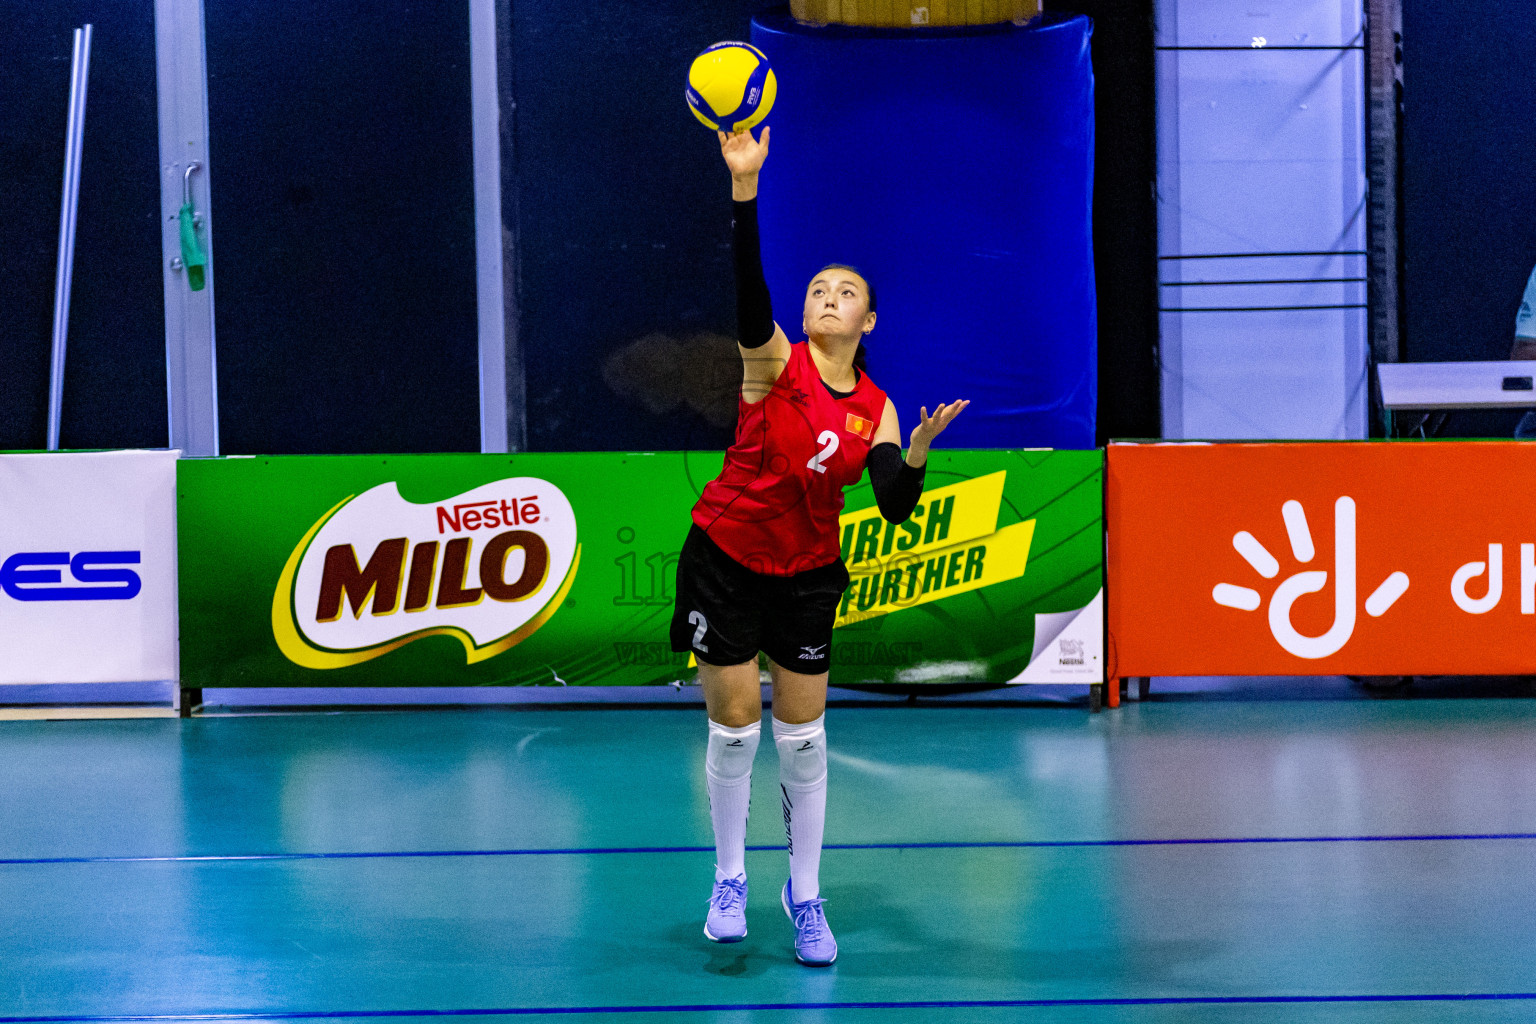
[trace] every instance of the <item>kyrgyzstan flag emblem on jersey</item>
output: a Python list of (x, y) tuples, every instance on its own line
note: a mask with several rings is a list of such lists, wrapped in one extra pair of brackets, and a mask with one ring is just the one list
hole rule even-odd
[(870, 440), (874, 424), (870, 421), (854, 414), (850, 413), (847, 416), (846, 427), (847, 431), (858, 436), (866, 441)]

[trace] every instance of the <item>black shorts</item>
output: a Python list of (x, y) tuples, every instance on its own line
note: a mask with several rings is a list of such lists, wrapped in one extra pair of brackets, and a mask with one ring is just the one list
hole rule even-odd
[(728, 556), (695, 523), (689, 531), (677, 565), (676, 602), (670, 629), (671, 648), (674, 652), (691, 651), (701, 662), (724, 667), (754, 660), (760, 649), (784, 669), (812, 675), (828, 671), (833, 627), (839, 603), (849, 583), (849, 574), (842, 560), (786, 577), (757, 574)]

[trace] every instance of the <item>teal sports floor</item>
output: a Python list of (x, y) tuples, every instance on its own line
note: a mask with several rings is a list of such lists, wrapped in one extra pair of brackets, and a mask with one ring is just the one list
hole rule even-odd
[(700, 932), (712, 876), (712, 848), (701, 768), (705, 729), (700, 709), (495, 710), (261, 715), (135, 721), (11, 722), (0, 725), (0, 1022), (219, 1021), (964, 1022), (1447, 1022), (1536, 1020), (1536, 703), (1528, 699), (1135, 703), (1094, 717), (1073, 706), (834, 708), (828, 713), (832, 782), (822, 880), (841, 959), (828, 970), (797, 966), (777, 893), (786, 873), (772, 743), (759, 750), (749, 840), (749, 938), (734, 946), (711, 945)]

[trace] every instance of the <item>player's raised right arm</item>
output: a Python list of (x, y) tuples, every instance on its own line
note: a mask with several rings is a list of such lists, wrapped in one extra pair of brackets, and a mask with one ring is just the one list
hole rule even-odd
[(755, 140), (749, 131), (736, 134), (718, 133), (723, 157), (731, 173), (733, 202), (733, 248), (738, 310), (738, 342), (743, 360), (742, 398), (750, 404), (764, 398), (782, 372), (790, 354), (788, 338), (773, 320), (770, 299), (761, 264), (756, 205), (759, 172), (766, 157), (770, 130), (764, 127), (761, 140)]

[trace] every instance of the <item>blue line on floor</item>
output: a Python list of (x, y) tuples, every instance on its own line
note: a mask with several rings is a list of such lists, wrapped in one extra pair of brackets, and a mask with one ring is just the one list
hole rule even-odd
[[(1020, 841), (953, 841), (825, 844), (823, 850), (1010, 849), (1134, 847), (1204, 845), (1507, 841), (1536, 839), (1536, 832), (1404, 835), (1348, 835), (1342, 836), (1191, 838), (1103, 840)], [(319, 852), (145, 856), (108, 856), (0, 858), (0, 865), (186, 862), (221, 862), (350, 859), (489, 857), (568, 855), (703, 853), (715, 851), (713, 846), (638, 846), (630, 847), (588, 847), (474, 850)], [(782, 845), (747, 845), (749, 851), (771, 851), (783, 849)], [(0, 1018), (1, 1024), (10, 1018)]]
[(627, 1013), (657, 1013), (863, 1009), (1040, 1008), (1194, 1005), (1429, 1003), (1516, 1001), (1536, 1001), (1536, 993), (1428, 993), (1424, 994), (1247, 996), (1129, 997), (1038, 999), (744, 1003), (566, 1007), (480, 1008), (435, 1010), (370, 1010), (292, 1011), (166, 1014), (0, 1016), (0, 1024), (114, 1024), (130, 1022), (181, 1022), (258, 1020), (370, 1019), (387, 1018), (518, 1016)]

